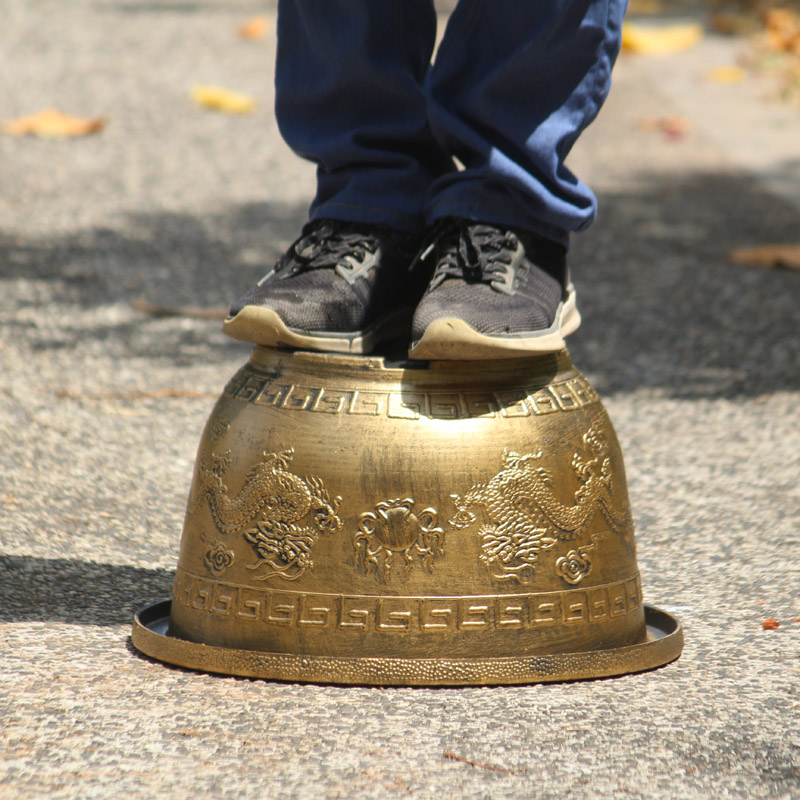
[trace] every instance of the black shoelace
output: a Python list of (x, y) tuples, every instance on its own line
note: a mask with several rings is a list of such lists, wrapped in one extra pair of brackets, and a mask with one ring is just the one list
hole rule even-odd
[(293, 275), (313, 269), (333, 268), (342, 263), (348, 256), (360, 261), (367, 255), (374, 255), (380, 247), (379, 239), (373, 235), (354, 229), (351, 225), (333, 220), (326, 220), (321, 222), (311, 223), (304, 228), (303, 233), (276, 267), (276, 272), (282, 271), (288, 267)]
[(463, 220), (446, 220), (440, 225), (435, 227), (431, 235), (433, 242), (422, 254), (421, 260), (426, 260), (433, 254), (436, 259), (436, 267), (430, 283), (430, 289), (437, 287), (449, 276), (463, 279), (469, 283), (487, 283), (495, 286), (507, 284), (509, 270), (513, 264), (521, 245), (517, 237), (512, 232), (505, 232), (495, 227)]

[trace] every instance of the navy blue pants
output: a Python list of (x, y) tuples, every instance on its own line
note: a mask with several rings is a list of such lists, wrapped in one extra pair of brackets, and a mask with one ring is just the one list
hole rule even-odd
[(524, 227), (566, 244), (570, 232), (585, 229), (596, 215), (596, 198), (565, 166), (565, 159), (581, 131), (594, 119), (610, 88), (611, 70), (619, 48), (626, 0), (460, 0), (447, 25), (432, 65), (437, 23), (432, 0), (279, 0), (276, 114), (282, 136), (297, 154), (318, 164), (318, 182), (310, 216), (383, 224), (410, 231), (450, 215), (501, 225)]

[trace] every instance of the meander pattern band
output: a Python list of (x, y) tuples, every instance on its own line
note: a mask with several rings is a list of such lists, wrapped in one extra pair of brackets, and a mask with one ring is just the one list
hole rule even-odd
[(493, 685), (564, 681), (606, 677), (654, 669), (679, 657), (683, 644), (683, 634), (680, 624), (671, 614), (645, 605), (647, 641), (615, 649), (561, 654), (494, 658), (435, 658), (431, 659), (310, 656), (224, 648), (186, 641), (169, 635), (170, 600), (143, 608), (134, 619), (132, 641), (136, 648), (149, 657), (178, 666), (200, 671), (288, 681), (365, 685), (452, 685)]

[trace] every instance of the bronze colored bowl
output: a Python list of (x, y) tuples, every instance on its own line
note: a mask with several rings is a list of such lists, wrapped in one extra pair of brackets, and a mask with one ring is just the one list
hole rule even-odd
[(623, 462), (614, 430), (595, 390), (572, 364), (568, 354), (492, 362), (426, 362), (387, 364), (382, 358), (280, 352), (256, 346), (249, 362), (229, 381), (204, 430), (195, 467), (172, 599), (142, 610), (134, 622), (133, 642), (141, 652), (170, 663), (214, 672), (290, 680), (383, 685), (505, 684), (607, 676), (655, 668), (679, 656), (683, 635), (676, 619), (643, 604)]

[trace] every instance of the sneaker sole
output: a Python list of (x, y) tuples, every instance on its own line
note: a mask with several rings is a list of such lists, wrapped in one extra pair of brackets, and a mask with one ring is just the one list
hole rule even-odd
[(423, 360), (482, 360), (500, 358), (517, 358), (560, 351), (566, 347), (564, 338), (579, 328), (581, 318), (577, 309), (574, 289), (570, 289), (567, 299), (559, 305), (554, 323), (547, 329), (531, 333), (496, 335), (484, 334), (477, 331), (460, 318), (445, 318), (434, 320), (426, 329), (421, 339), (409, 348), (409, 358)]
[(301, 331), (289, 328), (274, 310), (256, 306), (245, 306), (236, 316), (225, 320), (223, 324), (223, 332), (234, 339), (268, 347), (297, 349), (350, 354), (370, 354), (379, 343), (392, 338), (407, 338), (410, 325), (411, 310), (396, 311), (377, 321), (364, 330), (344, 334), (336, 332), (315, 332)]

